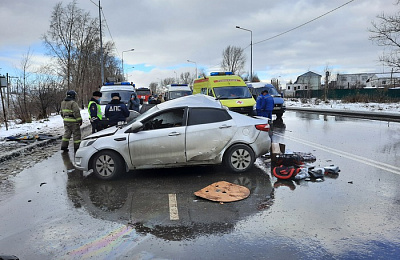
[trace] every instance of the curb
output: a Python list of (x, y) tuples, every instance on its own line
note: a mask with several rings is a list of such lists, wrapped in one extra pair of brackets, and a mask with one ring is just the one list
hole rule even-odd
[(363, 111), (348, 111), (344, 110), (326, 109), (305, 108), (299, 107), (286, 107), (286, 110), (292, 111), (296, 111), (312, 113), (318, 113), (330, 115), (334, 115), (351, 117), (358, 118), (374, 120), (394, 122), (400, 122), (400, 113), (379, 112)]
[[(0, 163), (14, 158), (24, 154), (26, 152), (32, 151), (33, 150), (38, 147), (41, 147), (49, 145), (49, 144), (61, 139), (63, 135), (50, 139), (40, 141), (36, 141), (24, 147), (21, 147), (14, 150), (1, 155), (0, 156)], [(81, 129), (82, 137), (84, 137), (83, 132), (88, 130), (89, 128), (91, 131), (91, 124), (84, 126)]]

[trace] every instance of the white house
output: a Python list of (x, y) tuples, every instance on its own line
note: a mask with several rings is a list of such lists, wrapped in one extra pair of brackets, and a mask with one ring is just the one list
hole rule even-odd
[(367, 86), (367, 83), (368, 79), (372, 77), (376, 73), (358, 73), (356, 74), (337, 74), (336, 87), (338, 89), (348, 89), (363, 88)]
[(374, 74), (369, 78), (368, 79), (366, 83), (366, 88), (395, 88), (400, 86), (400, 73), (376, 73), (378, 74)]
[(297, 77), (297, 79), (294, 83), (290, 84), (286, 84), (286, 89), (283, 94), (287, 97), (291, 97), (295, 96), (296, 91), (301, 90), (317, 90), (321, 89), (321, 80), (322, 76), (316, 73), (309, 71), (308, 72)]

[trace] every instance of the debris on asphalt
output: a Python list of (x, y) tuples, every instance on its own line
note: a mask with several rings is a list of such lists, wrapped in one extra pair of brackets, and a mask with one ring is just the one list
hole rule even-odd
[(298, 152), (286, 151), (286, 145), (279, 143), (272, 143), (270, 156), (271, 162), (271, 171), (274, 176), (280, 180), (295, 180), (297, 181), (302, 180), (320, 182), (324, 181), (324, 177), (337, 178), (340, 171), (339, 167), (332, 164), (327, 166), (317, 168), (311, 163), (316, 161), (316, 157), (312, 153)]
[(213, 201), (220, 202), (231, 202), (246, 199), (250, 194), (250, 190), (246, 187), (231, 183), (224, 181), (220, 181), (212, 184), (198, 191), (194, 192), (194, 195), (206, 199)]
[(25, 142), (29, 141), (42, 140), (57, 139), (60, 137), (55, 137), (51, 135), (41, 134), (37, 134), (35, 135), (26, 135), (10, 136), (6, 137), (6, 140), (9, 141), (20, 141)]

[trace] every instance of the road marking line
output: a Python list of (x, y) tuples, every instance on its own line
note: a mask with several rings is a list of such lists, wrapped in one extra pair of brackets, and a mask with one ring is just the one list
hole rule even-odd
[(169, 204), (170, 220), (179, 220), (179, 217), (177, 203), (176, 194), (169, 194)]
[(280, 134), (275, 134), (278, 136), (310, 146), (316, 148), (347, 158), (356, 161), (384, 170), (390, 172), (400, 175), (400, 168), (392, 165), (377, 161), (350, 153), (333, 148), (319, 144), (315, 143), (302, 139), (294, 137), (285, 136)]

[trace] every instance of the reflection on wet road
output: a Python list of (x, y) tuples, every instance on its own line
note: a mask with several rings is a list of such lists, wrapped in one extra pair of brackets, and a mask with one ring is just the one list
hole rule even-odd
[[(176, 169), (166, 169), (130, 172), (118, 180), (110, 182), (100, 181), (74, 169), (71, 163), (71, 154), (57, 154), (1, 184), (0, 195), (0, 254), (16, 255), (24, 259), (247, 259), (396, 259), (400, 253), (400, 192), (398, 185), (400, 181), (398, 155), (400, 140), (400, 125), (364, 120), (358, 120), (288, 112), (281, 122), (275, 120), (272, 135), (273, 141), (285, 143), (288, 150), (313, 153), (317, 159), (316, 166), (337, 165), (341, 170), (338, 176), (326, 176), (323, 182), (311, 181), (278, 180), (270, 175), (270, 164), (259, 157), (252, 172), (244, 174), (234, 174), (226, 171), (221, 167), (196, 167)], [(218, 203), (197, 197), (192, 193), (218, 181), (227, 181), (247, 187), (250, 191), (250, 196), (244, 200), (228, 203)]]

